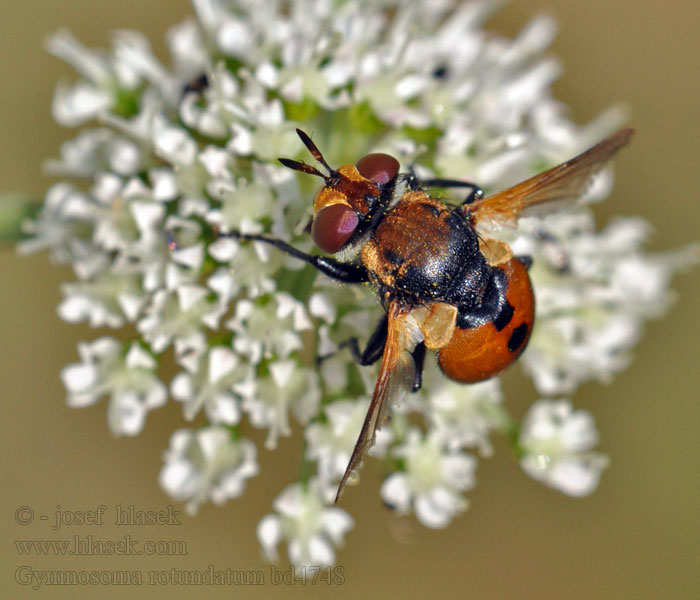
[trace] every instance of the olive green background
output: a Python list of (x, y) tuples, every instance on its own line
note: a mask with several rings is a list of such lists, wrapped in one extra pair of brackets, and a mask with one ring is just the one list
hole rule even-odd
[[(378, 499), (379, 473), (368, 467), (361, 486), (344, 495), (343, 505), (357, 521), (337, 559), (344, 570), (344, 583), (231, 588), (171, 586), (47, 588), (37, 591), (14, 583), (15, 569), (24, 564), (38, 570), (207, 569), (263, 570), (269, 582), (269, 569), (261, 559), (254, 528), (280, 489), (295, 477), (301, 436), (283, 439), (277, 452), (260, 451), (261, 475), (251, 481), (244, 497), (220, 507), (205, 504), (196, 518), (185, 517), (181, 526), (114, 527), (113, 507), (135, 504), (138, 509), (161, 509), (171, 503), (158, 486), (157, 477), (170, 431), (184, 424), (174, 403), (150, 415), (141, 437), (114, 439), (107, 429), (104, 401), (84, 410), (67, 409), (58, 373), (63, 365), (77, 361), (76, 342), (95, 338), (100, 332), (62, 323), (56, 316), (60, 282), (71, 278), (68, 270), (52, 266), (46, 254), (20, 259), (10, 247), (0, 250), (2, 285), (0, 323), (0, 376), (3, 401), (1, 447), (3, 471), (0, 487), (0, 598), (113, 598), (266, 597), (274, 593), (302, 597), (331, 593), (340, 598), (398, 597), (559, 599), (608, 598), (700, 598), (698, 415), (700, 334), (698, 269), (675, 280), (678, 300), (667, 318), (649, 324), (631, 367), (607, 386), (589, 382), (574, 396), (574, 405), (593, 412), (602, 438), (600, 447), (613, 459), (596, 494), (584, 499), (570, 499), (525, 477), (503, 443), (497, 442), (495, 458), (481, 461), (469, 511), (442, 532), (425, 529), (412, 519), (397, 519), (385, 511)], [(639, 130), (631, 148), (616, 159), (617, 181), (613, 196), (596, 210), (602, 224), (616, 214), (641, 215), (655, 226), (652, 249), (672, 248), (699, 238), (700, 116), (700, 45), (697, 38), (700, 4), (695, 0), (656, 2), (650, 0), (521, 0), (506, 6), (490, 23), (491, 28), (512, 36), (537, 10), (555, 15), (561, 29), (551, 51), (564, 62), (565, 73), (555, 87), (556, 95), (571, 107), (571, 118), (582, 123), (613, 103), (625, 102), (630, 110), (630, 124)], [(71, 70), (42, 50), (42, 39), (64, 25), (88, 45), (107, 45), (110, 30), (133, 27), (147, 32), (161, 56), (164, 30), (190, 12), (186, 0), (4, 0), (0, 18), (1, 101), (0, 116), (0, 189), (42, 193), (50, 183), (39, 167), (71, 133), (51, 122), (49, 109), (54, 83), (61, 77), (73, 77)], [(76, 534), (102, 539), (185, 540), (188, 555), (167, 557), (99, 556), (65, 557), (19, 557), (13, 540), (69, 539)], [(93, 509), (102, 503), (109, 508), (104, 526), (68, 526), (55, 533), (38, 515), (53, 516), (57, 505), (72, 511)], [(518, 416), (535, 397), (529, 381), (515, 369), (506, 377), (506, 400)], [(38, 519), (30, 525), (17, 525), (14, 514), (19, 505), (32, 506)]]

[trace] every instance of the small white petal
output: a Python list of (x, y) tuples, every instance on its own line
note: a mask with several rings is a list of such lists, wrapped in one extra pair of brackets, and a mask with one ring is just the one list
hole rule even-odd
[(278, 361), (269, 365), (270, 372), (276, 384), (279, 388), (283, 388), (288, 383), (296, 369), (296, 363), (292, 361)]
[(328, 323), (334, 323), (336, 318), (336, 310), (335, 306), (325, 294), (318, 292), (312, 295), (309, 301), (309, 312), (315, 317), (323, 319)]
[(211, 384), (215, 383), (234, 369), (238, 363), (238, 359), (231, 349), (224, 347), (216, 347), (209, 351), (209, 365), (208, 382)]
[(178, 500), (184, 500), (191, 496), (196, 490), (199, 485), (198, 476), (192, 465), (184, 461), (173, 461), (165, 465), (161, 471), (159, 477), (159, 484), (170, 496)]
[(207, 407), (207, 413), (211, 422), (218, 424), (232, 425), (237, 424), (240, 420), (240, 411), (238, 407), (238, 403), (235, 398), (229, 395), (219, 394), (212, 399), (212, 407)]
[(130, 369), (142, 368), (151, 370), (157, 368), (157, 363), (151, 355), (137, 343), (132, 343), (126, 356), (126, 366)]
[(220, 262), (228, 262), (233, 259), (239, 247), (239, 243), (230, 238), (223, 238), (223, 236), (208, 246), (207, 250), (211, 256)]
[(258, 81), (267, 87), (272, 88), (277, 87), (279, 80), (277, 68), (270, 62), (266, 61), (259, 66), (255, 75)]
[(168, 201), (172, 200), (177, 196), (178, 190), (176, 180), (173, 173), (166, 169), (153, 168), (149, 172), (149, 177), (152, 187), (154, 200), (163, 201)]
[(435, 503), (433, 499), (427, 495), (422, 495), (417, 498), (415, 502), (415, 508), (416, 516), (425, 526), (433, 528), (444, 528), (450, 521), (452, 517), (452, 513), (440, 505)]
[[(333, 565), (335, 558), (335, 554), (332, 546), (327, 540), (320, 536), (313, 536), (309, 541), (309, 558), (312, 565), (324, 566)], [(290, 552), (290, 557), (292, 556), (292, 552)]]
[(594, 491), (598, 484), (602, 470), (607, 463), (604, 459), (598, 459), (588, 460), (584, 457), (568, 457), (560, 460), (553, 466), (549, 475), (549, 484), (570, 496), (579, 497), (587, 495)]
[(344, 535), (353, 526), (353, 520), (351, 516), (343, 510), (338, 508), (329, 508), (324, 511), (322, 518), (323, 528), (326, 533), (330, 536), (332, 541), (336, 544), (340, 544)]
[(72, 295), (64, 299), (59, 305), (57, 309), (57, 313), (62, 320), (73, 323), (78, 323), (89, 317), (93, 312), (93, 303), (85, 296)]
[(276, 560), (277, 556), (276, 547), (280, 541), (282, 536), (282, 527), (279, 518), (271, 514), (265, 516), (259, 523), (257, 529), (257, 535), (266, 555), (269, 560)]
[(98, 379), (98, 371), (94, 364), (78, 364), (70, 365), (62, 369), (61, 374), (61, 378), (65, 386), (70, 393), (83, 393), (93, 387), (96, 383)]
[(239, 289), (239, 287), (235, 279), (229, 270), (225, 268), (219, 268), (207, 280), (207, 286), (218, 294), (225, 303), (236, 295)]
[(154, 139), (156, 152), (168, 161), (178, 165), (189, 165), (193, 163), (197, 155), (196, 143), (190, 138), (184, 130), (173, 127), (163, 127), (157, 133)]
[(201, 243), (193, 246), (175, 249), (171, 254), (173, 260), (178, 263), (194, 270), (200, 270), (204, 257), (204, 247)]
[(145, 299), (141, 296), (133, 294), (119, 294), (117, 298), (119, 306), (129, 321), (132, 322), (138, 318), (144, 305)]
[(403, 473), (392, 473), (384, 482), (381, 487), (380, 494), (384, 503), (401, 512), (405, 512), (409, 509), (411, 498), (411, 493), (407, 478)]
[(52, 104), (52, 115), (56, 121), (62, 125), (69, 127), (79, 126), (89, 120), (93, 119), (111, 107), (112, 99), (108, 92), (80, 83), (71, 88), (65, 85), (59, 85), (56, 90)]
[(178, 373), (171, 382), (170, 389), (172, 396), (179, 400), (186, 400), (192, 397), (194, 393), (194, 388), (191, 376), (185, 373)]
[(137, 225), (141, 231), (149, 230), (160, 227), (165, 213), (163, 205), (152, 202), (132, 201), (129, 206), (131, 212)]
[(143, 405), (136, 394), (132, 392), (127, 392), (116, 395), (109, 404), (108, 413), (108, 421), (110, 428), (115, 435), (137, 435), (143, 427), (145, 419), (145, 411)]
[(207, 289), (194, 285), (183, 285), (177, 288), (177, 295), (180, 308), (183, 312), (187, 312), (195, 305), (206, 297), (207, 293)]

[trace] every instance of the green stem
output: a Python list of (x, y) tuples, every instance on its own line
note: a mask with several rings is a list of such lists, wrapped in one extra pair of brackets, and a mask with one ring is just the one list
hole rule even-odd
[(510, 446), (517, 458), (522, 457), (523, 451), (519, 444), (520, 427), (518, 423), (514, 421), (504, 407), (500, 405), (491, 405), (492, 412), (491, 417), (496, 424), (495, 430), (505, 436), (508, 441)]
[(237, 423), (236, 425), (231, 425), (227, 426), (228, 429), (230, 433), (231, 439), (232, 441), (236, 441), (240, 439), (241, 436), (240, 427)]
[(313, 463), (306, 458), (306, 454), (307, 444), (305, 439), (304, 439), (299, 470), (299, 480), (302, 484), (304, 490), (308, 489), (308, 485), (311, 478), (313, 474)]

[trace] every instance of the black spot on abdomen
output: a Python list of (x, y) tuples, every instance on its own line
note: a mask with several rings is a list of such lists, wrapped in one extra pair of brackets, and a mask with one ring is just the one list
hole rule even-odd
[(510, 352), (515, 352), (521, 347), (527, 336), (528, 330), (528, 325), (525, 323), (523, 323), (514, 329), (508, 342), (507, 347)]
[(496, 317), (493, 321), (494, 325), (499, 332), (508, 325), (512, 319), (514, 313), (514, 309), (512, 305), (506, 301), (505, 305), (502, 308)]

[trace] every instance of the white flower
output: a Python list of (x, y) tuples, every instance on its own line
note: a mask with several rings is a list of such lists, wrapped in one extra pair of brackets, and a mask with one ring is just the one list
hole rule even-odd
[(418, 519), (425, 525), (432, 528), (441, 528), (446, 526), (456, 514), (465, 510), (469, 503), (460, 493), (472, 488), (475, 482), (474, 473), (476, 462), (474, 457), (460, 451), (450, 451), (439, 435), (434, 431), (426, 437), (416, 428), (411, 428), (404, 443), (396, 448), (392, 454), (404, 460), (404, 469), (390, 475), (382, 484), (380, 492), (382, 499), (387, 505), (401, 513), (407, 513), (412, 507)]
[(290, 409), (301, 424), (306, 424), (318, 409), (320, 397), (317, 374), (312, 370), (300, 367), (293, 360), (271, 362), (268, 366), (271, 377), (259, 378), (256, 396), (245, 398), (242, 404), (243, 409), (249, 416), (251, 423), (256, 427), (264, 427), (269, 429), (265, 445), (269, 449), (275, 449), (278, 435), (290, 435), (289, 413)]
[(255, 446), (248, 438), (235, 439), (227, 428), (217, 426), (211, 426), (195, 431), (184, 429), (176, 431), (171, 435), (170, 448), (164, 454), (164, 464), (159, 477), (161, 487), (172, 497), (181, 501), (187, 501), (186, 507), (188, 512), (192, 514), (196, 513), (199, 505), (208, 499), (219, 505), (229, 499), (240, 496), (244, 491), (247, 479), (258, 474), (259, 469), (256, 460), (257, 451)]
[[(173, 291), (186, 284), (196, 284), (200, 278), (200, 272), (205, 256), (202, 243), (197, 239), (201, 234), (201, 227), (195, 222), (174, 216), (170, 216), (165, 219), (164, 230), (159, 232), (159, 243), (153, 247), (132, 245), (124, 255), (120, 257), (125, 270), (130, 269), (142, 275), (142, 284), (145, 291), (152, 292), (165, 290)], [(176, 248), (172, 249), (169, 243), (177, 239)]]
[(151, 190), (136, 178), (124, 182), (120, 177), (112, 175), (101, 175), (96, 178), (96, 184), (92, 190), (92, 195), (95, 200), (95, 213), (94, 218), (96, 222), (94, 241), (106, 250), (134, 251), (138, 248), (151, 250), (156, 244), (162, 246), (162, 231), (165, 209), (162, 204), (153, 198)]
[(249, 359), (254, 365), (264, 357), (286, 358), (294, 351), (302, 349), (302, 342), (298, 332), (310, 329), (312, 325), (303, 305), (287, 294), (277, 292), (271, 300), (262, 304), (252, 301), (242, 300), (237, 303), (235, 316), (226, 324), (234, 333), (233, 345), (235, 350)]
[(175, 69), (182, 74), (182, 80), (189, 81), (201, 74), (209, 61), (209, 57), (197, 23), (194, 19), (188, 19), (172, 27), (167, 31), (167, 45), (174, 59)]
[(88, 320), (91, 327), (108, 326), (115, 328), (122, 326), (126, 320), (133, 321), (139, 313), (141, 308), (145, 302), (145, 295), (140, 286), (140, 277), (135, 274), (123, 273), (114, 270), (101, 272), (90, 281), (63, 284), (61, 288), (66, 297), (58, 307), (59, 316), (64, 320), (72, 323)]
[(117, 32), (113, 36), (115, 60), (138, 76), (142, 81), (147, 82), (157, 89), (160, 97), (175, 105), (181, 96), (182, 82), (179, 77), (170, 73), (156, 58), (151, 52), (148, 40), (140, 32), (122, 30)]
[(650, 256), (641, 250), (641, 245), (648, 235), (650, 226), (638, 219), (617, 219), (601, 232), (596, 232), (592, 216), (587, 212), (554, 214), (544, 219), (524, 219), (520, 221), (519, 236), (511, 243), (514, 253), (530, 255), (535, 259), (530, 274), (536, 294), (536, 319), (531, 341), (521, 361), (542, 394), (571, 393), (580, 382), (593, 378), (608, 382), (613, 374), (627, 366), (630, 359), (629, 352), (640, 336), (644, 319), (662, 314), (670, 303), (668, 288), (671, 273), (694, 261), (698, 250), (692, 247), (665, 255)]
[(564, 400), (556, 401), (541, 400), (531, 406), (525, 417), (520, 431), (519, 442), (522, 453), (521, 464), (524, 470), (532, 477), (571, 496), (583, 496), (592, 492), (597, 486), (601, 472), (609, 464), (606, 456), (589, 450), (597, 443), (598, 438), (591, 415), (583, 410), (574, 411), (570, 403)]
[(429, 401), (431, 409), (429, 413), (434, 427), (439, 431), (449, 448), (454, 449), (477, 447), (482, 455), (491, 456), (492, 449), (489, 439), (492, 430), (503, 427), (504, 411), (500, 404), (501, 400), (500, 380), (491, 379), (484, 382), (467, 386), (461, 385), (442, 376), (442, 381), (438, 381), (436, 376), (424, 382), (426, 389), (430, 389)]
[(328, 485), (338, 482), (344, 473), (349, 460), (367, 411), (368, 403), (367, 398), (353, 401), (337, 401), (324, 407), (325, 421), (312, 423), (306, 429), (305, 433), (308, 446), (306, 452), (307, 459), (318, 461), (318, 475), (321, 481)]
[(273, 276), (278, 273), (283, 260), (279, 253), (271, 252), (269, 248), (258, 242), (242, 245), (238, 242), (228, 238), (222, 237), (209, 246), (208, 251), (218, 261), (228, 263), (231, 274), (237, 286), (244, 288), (250, 298), (255, 298), (275, 291), (276, 283)]
[[(219, 216), (217, 220), (228, 229), (242, 230), (250, 232), (253, 224), (263, 218), (274, 214), (278, 208), (269, 185), (269, 180), (251, 181), (242, 178), (235, 182), (231, 179), (214, 178), (209, 184), (208, 188), (213, 197), (222, 202)], [(230, 154), (224, 153), (225, 157), (230, 160)]]
[(174, 340), (176, 344), (176, 350), (179, 355), (187, 348), (198, 348), (202, 346), (205, 335), (202, 326), (207, 326), (213, 329), (217, 327), (219, 319), (226, 309), (225, 304), (209, 297), (210, 292), (205, 287), (192, 284), (182, 284), (172, 294), (164, 290), (158, 290), (152, 297), (151, 303), (145, 311), (145, 315), (137, 324), (138, 329), (157, 353), (162, 352)]
[(118, 100), (117, 93), (120, 89), (133, 91), (139, 82), (135, 74), (128, 69), (102, 54), (88, 49), (81, 44), (68, 32), (64, 30), (56, 33), (47, 40), (47, 49), (53, 54), (69, 63), (83, 76), (83, 80), (71, 87), (64, 84), (58, 87), (52, 107), (54, 119), (61, 124), (67, 126), (77, 126), (102, 114), (117, 105)]
[(61, 378), (68, 391), (68, 405), (76, 407), (83, 407), (94, 403), (101, 396), (109, 393), (110, 399), (108, 417), (110, 428), (115, 435), (137, 435), (143, 427), (146, 415), (149, 411), (164, 405), (167, 396), (166, 387), (154, 373), (157, 364), (153, 357), (136, 343), (132, 343), (125, 353), (123, 346), (116, 339), (104, 337), (90, 343), (82, 343), (77, 346), (82, 362), (66, 366), (61, 373)]
[(257, 534), (266, 557), (270, 560), (277, 560), (277, 545), (282, 541), (286, 541), (290, 561), (297, 566), (328, 566), (335, 562), (334, 546), (341, 545), (345, 532), (353, 526), (353, 520), (343, 509), (324, 507), (324, 495), (318, 481), (312, 480), (306, 484), (298, 483), (286, 487), (273, 504), (275, 512), (264, 517), (258, 525)]
[(128, 141), (116, 135), (112, 130), (105, 128), (91, 130), (81, 131), (76, 137), (62, 144), (60, 150), (60, 158), (47, 160), (44, 165), (44, 169), (48, 174), (67, 177), (94, 177), (98, 172), (113, 169), (123, 175), (135, 174), (125, 172), (124, 153), (118, 151), (118, 147)]
[(36, 220), (26, 222), (23, 226), (24, 232), (31, 236), (19, 245), (19, 252), (30, 253), (46, 249), (50, 250), (52, 259), (62, 264), (69, 263), (73, 260), (78, 261), (98, 251), (92, 241), (94, 214), (94, 204), (88, 196), (68, 183), (59, 183), (52, 186), (47, 192), (44, 204)]
[(214, 346), (207, 350), (206, 355), (201, 356), (194, 372), (183, 372), (176, 375), (173, 379), (170, 387), (173, 397), (183, 403), (183, 414), (187, 420), (193, 420), (203, 407), (210, 423), (216, 424), (235, 425), (240, 419), (239, 399), (234, 392), (237, 383), (248, 381), (252, 378), (251, 370), (242, 365), (230, 347), (222, 346)]

